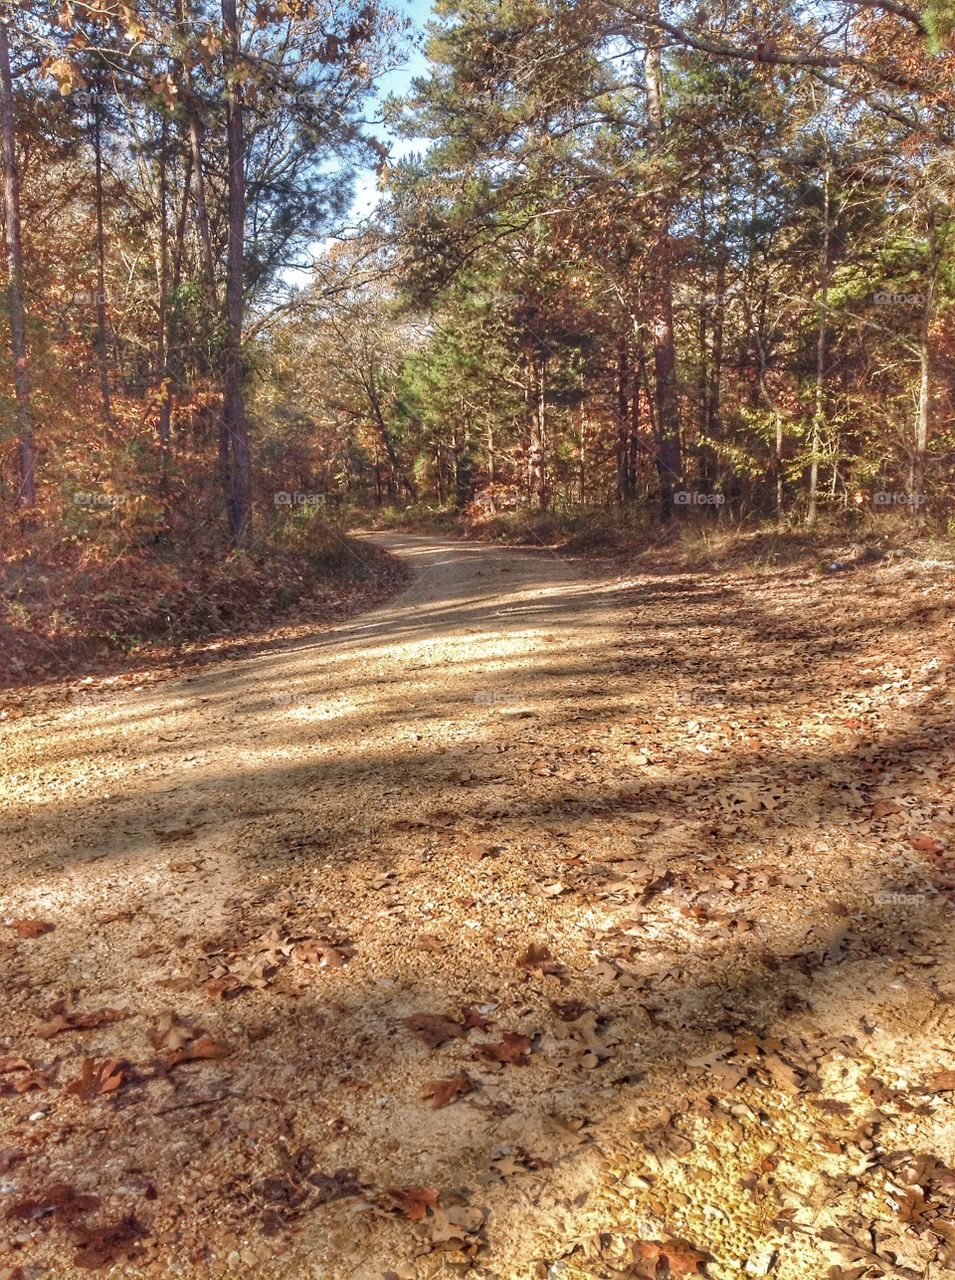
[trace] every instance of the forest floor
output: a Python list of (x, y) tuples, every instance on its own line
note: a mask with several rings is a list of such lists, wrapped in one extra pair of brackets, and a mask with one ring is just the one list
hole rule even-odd
[(795, 564), (765, 572), (585, 564), (552, 554), (402, 535), (377, 535), (416, 575), (388, 604), (319, 636), (81, 705), (49, 705), (3, 725), (0, 881), (0, 1279), (102, 1275), (293, 1280), (422, 1280), (468, 1273), (489, 1280), (776, 1276), (777, 1280), (944, 1277), (955, 1268), (955, 599), (955, 564), (893, 557), (826, 574)]

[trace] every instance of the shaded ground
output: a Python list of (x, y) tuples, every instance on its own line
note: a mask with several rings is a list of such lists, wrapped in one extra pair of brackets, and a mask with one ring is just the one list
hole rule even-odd
[(609, 580), (548, 554), (381, 534), (418, 575), (409, 590), (375, 612), (316, 639), (100, 702), (22, 718), (4, 729), (2, 889), (4, 976), (0, 1050), (0, 1275), (73, 1277), (93, 1265), (128, 1275), (315, 1277), (566, 1277), (711, 1275), (943, 1277), (955, 1248), (955, 961), (952, 957), (954, 785), (952, 568), (901, 562), (814, 578), (795, 568), (756, 577), (664, 572)]

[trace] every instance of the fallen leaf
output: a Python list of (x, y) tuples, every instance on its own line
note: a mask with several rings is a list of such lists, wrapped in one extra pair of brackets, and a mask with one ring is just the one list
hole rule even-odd
[(345, 951), (327, 942), (317, 939), (308, 939), (295, 945), (292, 954), (295, 960), (305, 963), (313, 964), (323, 968), (337, 968), (345, 965), (347, 958)]
[(87, 1056), (82, 1063), (81, 1076), (66, 1087), (66, 1092), (78, 1097), (84, 1101), (90, 1101), (96, 1097), (108, 1095), (117, 1091), (128, 1077), (131, 1072), (130, 1064), (123, 1061), (110, 1059), (99, 1061)]
[(431, 1243), (432, 1249), (436, 1251), (458, 1251), (472, 1258), (480, 1250), (481, 1242), (474, 1237), (483, 1225), (484, 1216), (480, 1209), (465, 1205), (452, 1205), (445, 1209), (439, 1208), (435, 1210), (432, 1226)]
[(497, 1063), (515, 1065), (526, 1065), (529, 1060), (532, 1042), (531, 1037), (511, 1032), (504, 1032), (502, 1041), (498, 1044), (487, 1043), (477, 1046), (475, 1055)]
[(246, 985), (234, 973), (228, 973), (209, 979), (202, 984), (203, 990), (213, 998), (230, 999), (249, 989)]
[(23, 1094), (33, 1089), (42, 1090), (49, 1088), (53, 1081), (54, 1071), (51, 1067), (50, 1069), (32, 1069), (20, 1075), (15, 1076), (10, 1082), (5, 1084), (0, 1092), (7, 1094)]
[(34, 919), (22, 919), (9, 919), (4, 922), (7, 926), (13, 928), (19, 938), (35, 938), (52, 931), (56, 927), (51, 923)]
[(436, 1210), (439, 1205), (438, 1193), (431, 1187), (387, 1188), (384, 1193), (389, 1206), (397, 1209), (413, 1222), (422, 1221), (427, 1215), (428, 1210)]
[(43, 1023), (37, 1030), (37, 1035), (44, 1039), (48, 1039), (65, 1031), (86, 1030), (92, 1029), (108, 1023), (114, 1023), (127, 1017), (127, 1011), (116, 1009), (101, 1009), (84, 1013), (76, 1012), (58, 1013)]
[(167, 1067), (171, 1069), (185, 1062), (213, 1060), (229, 1056), (232, 1050), (206, 1033), (201, 1033), (188, 1044), (172, 1052), (166, 1063)]
[(446, 951), (449, 944), (436, 935), (424, 933), (418, 935), (415, 940), (415, 944), (418, 949), (434, 953), (440, 953)]
[(440, 1109), (455, 1101), (459, 1098), (473, 1091), (475, 1087), (474, 1083), (466, 1073), (461, 1073), (456, 1076), (429, 1081), (418, 1096), (423, 1099), (432, 1098), (432, 1109)]
[(955, 1090), (955, 1070), (944, 1070), (933, 1075), (927, 1078), (923, 1087), (926, 1091), (934, 1093), (946, 1092)]
[(0, 1074), (4, 1074), (16, 1071), (31, 1069), (31, 1063), (27, 1060), (21, 1057), (10, 1056), (0, 1057)]
[(900, 813), (901, 811), (901, 806), (893, 802), (880, 800), (875, 803), (872, 808), (872, 817), (876, 819)]
[(655, 1280), (662, 1264), (666, 1275), (681, 1278), (705, 1274), (702, 1270), (709, 1257), (682, 1240), (656, 1241), (632, 1241), (628, 1243), (636, 1269), (633, 1273), (634, 1280)]
[(526, 970), (534, 976), (540, 978), (546, 975), (560, 974), (562, 967), (555, 959), (546, 944), (531, 942), (517, 960), (518, 966)]
[(435, 1049), (452, 1038), (465, 1038), (464, 1028), (457, 1022), (447, 1017), (419, 1012), (410, 1015), (402, 1019), (402, 1024), (414, 1033), (416, 1037), (430, 1048)]
[(912, 848), (918, 852), (930, 854), (938, 854), (943, 852), (947, 846), (945, 841), (929, 835), (909, 836), (909, 843)]
[(474, 1029), (484, 1031), (492, 1024), (490, 1019), (484, 1016), (480, 1011), (468, 1008), (463, 1011), (461, 1015), (461, 1019), (462, 1025), (465, 1030)]

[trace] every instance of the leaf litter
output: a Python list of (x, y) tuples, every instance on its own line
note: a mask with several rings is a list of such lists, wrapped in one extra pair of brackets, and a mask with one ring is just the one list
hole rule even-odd
[[(436, 1277), (445, 1265), (486, 1266), (508, 1276), (779, 1278), (916, 1275), (953, 1266), (955, 979), (950, 945), (955, 887), (951, 605), (938, 570), (871, 567), (838, 584), (793, 570), (761, 580), (706, 572), (586, 581), (544, 663), (526, 619), (484, 641), (452, 625), (414, 662), (383, 644), (355, 660), (281, 657), (277, 681), (326, 679), (334, 698), (360, 673), (383, 692), (338, 733), (327, 767), (319, 737), (291, 738), (287, 716), (256, 739), (225, 702), (191, 710), (193, 677), (181, 703), (147, 702), (135, 731), (144, 754), (159, 711), (203, 727), (209, 764), (185, 763), (163, 728), (165, 774), (183, 787), (173, 803), (128, 774), (129, 741), (104, 722), (100, 757), (121, 800), (85, 861), (82, 821), (50, 825), (43, 856), (5, 883), (5, 952), (16, 957), (0, 1045), (0, 1097), (12, 1134), (0, 1166), (14, 1187), (0, 1240), (4, 1267), (48, 1266), (63, 1277), (122, 1263), (134, 1274), (229, 1277), (239, 1269), (298, 1280), (305, 1257), (337, 1280), (358, 1259), (372, 1275)], [(435, 707), (455, 688), (448, 665), (536, 662), (534, 717), (495, 717), (466, 698), (402, 755), (389, 726), (415, 718), (419, 684)], [(501, 591), (581, 590), (581, 570), (487, 553)], [(276, 760), (263, 781), (223, 782), (238, 745), (258, 743)], [(15, 721), (30, 778), (56, 755), (52, 728)], [(82, 776), (76, 763), (54, 765), (63, 781)]]

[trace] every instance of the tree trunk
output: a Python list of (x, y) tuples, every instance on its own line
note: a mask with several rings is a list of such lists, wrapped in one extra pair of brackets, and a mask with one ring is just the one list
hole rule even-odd
[[(529, 371), (532, 376), (528, 384), (527, 402), (530, 413), (530, 444), (528, 456), (528, 486), (531, 502), (538, 510), (546, 510), (548, 499), (546, 479), (546, 362), (541, 359), (529, 365)], [(536, 371), (537, 377), (536, 394), (532, 397), (533, 375)]]
[(171, 448), (172, 418), (174, 403), (173, 363), (178, 334), (176, 319), (176, 302), (181, 282), (186, 228), (189, 206), (192, 162), (190, 154), (185, 161), (186, 170), (184, 178), (181, 204), (177, 221), (172, 276), (165, 312), (166, 335), (165, 342), (165, 355), (162, 374), (164, 392), (160, 407), (159, 434), (168, 455)]
[(374, 366), (368, 368), (367, 375), (361, 374), (361, 380), (365, 389), (382, 444), (388, 456), (390, 468), (388, 491), (390, 500), (397, 496), (399, 484), (413, 501), (417, 501), (417, 488), (413, 480), (404, 473), (393, 437), (384, 414)]
[(913, 506), (913, 512), (918, 528), (924, 524), (924, 511), (925, 497), (924, 490), (926, 461), (929, 437), (931, 409), (931, 389), (932, 369), (930, 331), (933, 318), (940, 256), (936, 228), (933, 221), (930, 246), (930, 270), (921, 317), (919, 340), (919, 391), (915, 430), (915, 441), (909, 498)]
[(109, 372), (105, 256), (104, 207), (102, 153), (102, 84), (98, 80), (93, 93), (93, 132), (95, 171), (95, 194), (97, 281), (96, 314), (96, 350), (99, 378), (102, 415), (105, 424), (111, 423), (110, 383)]
[(189, 94), (189, 110), (188, 125), (195, 189), (196, 212), (210, 303), (216, 305), (217, 295), (214, 259), (205, 190), (205, 184), (202, 157), (202, 136), (200, 123), (195, 109), (194, 98), (190, 89)]
[(827, 137), (823, 178), (823, 231), (820, 253), (819, 269), (820, 273), (819, 284), (820, 297), (817, 336), (815, 397), (811, 437), (811, 451), (807, 519), (807, 524), (814, 525), (817, 515), (819, 464), (822, 435), (825, 425), (826, 338), (829, 310), (828, 300), (830, 277), (830, 262), (831, 160)]
[(15, 115), (7, 23), (0, 19), (0, 130), (2, 134), (5, 233), (8, 273), (8, 299), (19, 449), (19, 506), (25, 512), (36, 504), (36, 461), (33, 428), (33, 417), (24, 302), (19, 175), (16, 156)]
[[(666, 519), (674, 514), (673, 489), (680, 482), (682, 470), (679, 415), (676, 378), (676, 362), (670, 253), (669, 216), (663, 196), (658, 208), (658, 232), (659, 254), (654, 267), (658, 284), (652, 328), (658, 447), (657, 463), (662, 511)], [(660, 153), (663, 140), (662, 77), (659, 33), (652, 29), (648, 33), (645, 66), (649, 149), (652, 156)]]
[(632, 499), (630, 456), (630, 385), (631, 379), (628, 347), (625, 340), (618, 345), (617, 378), (616, 435), (617, 499), (622, 506)]
[(714, 307), (705, 418), (705, 429), (707, 438), (710, 443), (708, 454), (711, 460), (712, 480), (715, 487), (719, 477), (719, 455), (714, 444), (720, 436), (721, 391), (726, 305), (727, 268), (729, 259), (728, 230), (730, 199), (728, 168), (722, 185), (719, 240), (717, 252)]
[(241, 86), (235, 75), (239, 58), (239, 44), (236, 0), (222, 0), (221, 6), (224, 34), (225, 69), (227, 80), (228, 239), (225, 312), (226, 331), (223, 376), (223, 426), (227, 444), (229, 471), (226, 502), (230, 533), (236, 547), (248, 548), (252, 541), (251, 463), (244, 399), (242, 349), (244, 311), (245, 149)]
[(163, 114), (158, 162), (160, 167), (159, 198), (159, 293), (157, 351), (157, 377), (161, 395), (158, 426), (161, 465), (160, 490), (164, 503), (168, 493), (169, 471), (169, 447), (170, 415), (165, 412), (168, 401), (167, 317), (168, 313), (168, 220), (167, 216), (168, 196), (168, 118)]

